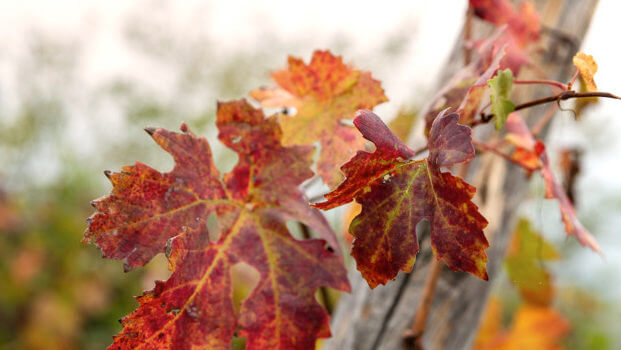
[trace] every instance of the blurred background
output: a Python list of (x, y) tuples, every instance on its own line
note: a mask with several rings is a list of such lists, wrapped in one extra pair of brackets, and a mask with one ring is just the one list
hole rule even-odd
[[(0, 224), (0, 349), (102, 349), (121, 328), (117, 320), (137, 307), (134, 297), (168, 275), (166, 259), (162, 254), (142, 269), (123, 274), (120, 261), (104, 260), (96, 247), (81, 243), (86, 218), (91, 214), (90, 200), (108, 194), (111, 187), (101, 171), (117, 170), (138, 160), (164, 172), (172, 169), (172, 159), (144, 133), (143, 126), (157, 126), (175, 130), (185, 121), (198, 135), (205, 135), (213, 146), (221, 171), (231, 169), (230, 154), (217, 142), (214, 124), (216, 101), (244, 98), (250, 90), (262, 85), (271, 85), (268, 72), (285, 67), (288, 54), (308, 59), (315, 49), (329, 49), (381, 81), (390, 100), (375, 110), (388, 121), (401, 110), (417, 110), (436, 92), (436, 78), (463, 25), (466, 1), (401, 1), (382, 6), (370, 1), (314, 1), (312, 6), (288, 1), (195, 1), (149, 0), (135, 1), (0, 1)], [(577, 208), (585, 226), (596, 236), (607, 258), (603, 259), (565, 236), (555, 201), (543, 200), (543, 184), (533, 176), (532, 195), (521, 211), (560, 253), (562, 259), (548, 264), (558, 289), (557, 308), (570, 320), (573, 331), (564, 344), (570, 349), (618, 349), (621, 339), (617, 329), (621, 323), (621, 193), (621, 118), (619, 101), (603, 100), (587, 109), (578, 122), (569, 111), (556, 116), (550, 137), (550, 149), (580, 148), (581, 166), (576, 186)], [(614, 0), (601, 0), (582, 49), (596, 58), (600, 68), (595, 78), (600, 90), (621, 94), (621, 49), (610, 35), (621, 32), (621, 4)], [(502, 280), (496, 287), (509, 305), (518, 295)]]

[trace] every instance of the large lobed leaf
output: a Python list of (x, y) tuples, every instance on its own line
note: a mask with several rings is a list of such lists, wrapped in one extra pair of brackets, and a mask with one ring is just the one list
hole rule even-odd
[(485, 249), (489, 246), (482, 230), (488, 223), (471, 200), (476, 189), (448, 172), (442, 172), (440, 168), (468, 161), (474, 157), (474, 149), (471, 143), (471, 129), (458, 123), (458, 114), (441, 115), (435, 120), (430, 132), (429, 143), (429, 158), (421, 160), (409, 160), (415, 153), (399, 140), (376, 115), (368, 111), (362, 111), (353, 122), (364, 137), (375, 144), (376, 150), (372, 153), (360, 151), (341, 168), (347, 179), (333, 191), (326, 195), (327, 201), (315, 204), (317, 208), (328, 209), (345, 204), (355, 199), (362, 207), (362, 211), (350, 224), (350, 232), (355, 238), (352, 250), (358, 269), (367, 281), (371, 288), (395, 278), (399, 270), (409, 272), (413, 267), (419, 248), (416, 232), (416, 225), (423, 220), (429, 221), (431, 226), (431, 245), (438, 259), (442, 259), (451, 269), (465, 271), (483, 279), (487, 279)]
[[(140, 163), (109, 175), (113, 185), (112, 194), (94, 202), (97, 212), (89, 219), (90, 224), (85, 234), (85, 241), (91, 241), (101, 248), (105, 257), (124, 259), (126, 270), (145, 264), (156, 254), (166, 250), (173, 273), (167, 281), (158, 281), (155, 288), (138, 298), (139, 308), (122, 320), (123, 330), (114, 338), (113, 349), (187, 349), (191, 348), (228, 349), (234, 334), (247, 337), (247, 349), (282, 348), (312, 348), (317, 337), (329, 337), (328, 313), (315, 301), (314, 293), (321, 285), (349, 291), (346, 273), (341, 257), (326, 246), (325, 241), (315, 239), (299, 241), (291, 237), (285, 225), (286, 220), (297, 220), (308, 225), (337, 248), (334, 235), (321, 214), (307, 205), (298, 186), (313, 174), (310, 169), (312, 148), (307, 146), (282, 147), (281, 132), (275, 119), (265, 119), (264, 114), (243, 101), (218, 104), (217, 120), (220, 140), (239, 154), (239, 161), (235, 168), (221, 179), (215, 167), (207, 140), (193, 135), (183, 124), (181, 134), (159, 129), (146, 129), (156, 142), (175, 158), (175, 168), (169, 173), (161, 173)], [(241, 306), (239, 316), (235, 314), (232, 298), (231, 267), (241, 261), (255, 268), (260, 276), (258, 284)], [(213, 212), (222, 234), (216, 242), (210, 241), (205, 221)]]
[(300, 58), (288, 57), (289, 69), (273, 72), (272, 77), (279, 87), (275, 88), (263, 88), (252, 91), (251, 96), (261, 102), (264, 107), (296, 107), (297, 113), (293, 116), (282, 114), (278, 119), (283, 131), (283, 145), (312, 145), (319, 140), (321, 151), (317, 166), (317, 172), (331, 188), (342, 181), (342, 176), (337, 167), (351, 157), (357, 149), (361, 148), (364, 141), (352, 126), (343, 122), (353, 118), (356, 111), (360, 109), (370, 109), (387, 100), (379, 81), (372, 78), (370, 73), (357, 70), (345, 64), (340, 56), (334, 56), (328, 51), (315, 51), (309, 64), (305, 64)]

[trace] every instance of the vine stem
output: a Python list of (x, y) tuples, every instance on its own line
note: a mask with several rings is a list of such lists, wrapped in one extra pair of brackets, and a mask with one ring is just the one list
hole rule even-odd
[(439, 277), (442, 271), (443, 263), (434, 257), (432, 257), (429, 270), (429, 273), (426, 279), (424, 287), (420, 301), (418, 305), (416, 314), (410, 330), (407, 331), (404, 338), (406, 342), (412, 350), (422, 350), (423, 348), (422, 341), (428, 315), (432, 305), (433, 298)]
[[(557, 101), (560, 101), (574, 98), (578, 98), (599, 97), (617, 99), (621, 100), (621, 97), (615, 95), (611, 93), (605, 92), (577, 92), (570, 90), (568, 91), (564, 91), (556, 95), (550, 96), (529, 101), (515, 106), (514, 111), (525, 109), (539, 105)], [(476, 120), (471, 123), (471, 126), (475, 126), (481, 124), (489, 122), (492, 118), (494, 114), (488, 114), (486, 115), (482, 115), (480, 120)]]

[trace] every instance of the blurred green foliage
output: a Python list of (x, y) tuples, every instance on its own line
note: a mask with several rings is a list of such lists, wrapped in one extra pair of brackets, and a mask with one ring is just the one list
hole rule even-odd
[(16, 197), (5, 194), (0, 205), (0, 211), (18, 213), (9, 221), (4, 219), (0, 231), (0, 286), (0, 343), (4, 349), (102, 349), (111, 342), (111, 336), (121, 328), (116, 319), (132, 310), (137, 305), (131, 296), (140, 294), (142, 288), (141, 281), (144, 270), (124, 274), (119, 263), (103, 262), (98, 251), (81, 243), (81, 234), (85, 226), (84, 220), (91, 212), (88, 202), (93, 195), (93, 187), (87, 175), (71, 167), (66, 176), (52, 186), (37, 189), (36, 195)]

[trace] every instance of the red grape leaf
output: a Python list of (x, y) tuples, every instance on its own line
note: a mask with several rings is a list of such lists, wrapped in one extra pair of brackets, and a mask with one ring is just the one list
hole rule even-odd
[[(516, 146), (516, 150), (512, 157), (516, 162), (529, 172), (536, 170), (540, 171), (546, 185), (546, 198), (550, 199), (555, 198), (559, 201), (559, 205), (563, 222), (565, 226), (566, 234), (575, 236), (582, 245), (590, 247), (593, 250), (601, 254), (601, 250), (595, 238), (583, 227), (578, 218), (574, 208), (563, 188), (561, 184), (557, 182), (550, 167), (548, 158), (544, 145), (541, 141), (535, 140), (528, 127), (517, 112), (509, 114), (506, 125), (508, 133), (505, 139)], [(533, 167), (534, 160), (536, 160), (536, 167)]]
[(361, 111), (354, 123), (366, 139), (372, 141), (376, 146), (375, 152), (358, 151), (356, 155), (340, 169), (347, 177), (335, 190), (325, 196), (327, 201), (313, 205), (321, 209), (328, 209), (348, 203), (354, 199), (362, 205), (362, 212), (350, 224), (350, 232), (355, 238), (352, 250), (358, 269), (367, 281), (371, 288), (395, 278), (399, 270), (408, 272), (412, 269), (419, 248), (416, 233), (416, 226), (422, 219), (430, 221), (432, 247), (438, 259), (443, 259), (451, 269), (465, 271), (483, 279), (487, 279), (485, 249), (489, 246), (482, 230), (488, 223), (471, 201), (476, 189), (448, 172), (441, 172), (440, 168), (468, 161), (474, 157), (474, 149), (471, 142), (471, 129), (458, 123), (458, 114), (441, 115), (434, 121), (429, 138), (429, 158), (421, 160), (409, 160), (415, 153), (399, 140), (376, 115), (368, 111)]
[(370, 109), (387, 100), (379, 81), (372, 78), (370, 73), (357, 70), (343, 63), (341, 56), (333, 56), (329, 51), (315, 51), (309, 65), (305, 64), (300, 58), (288, 57), (289, 69), (273, 72), (272, 77), (279, 86), (278, 88), (263, 88), (252, 91), (251, 96), (262, 103), (264, 107), (295, 107), (297, 111), (295, 116), (280, 115), (278, 119), (283, 131), (283, 145), (312, 145), (315, 141), (320, 141), (321, 151), (317, 166), (317, 172), (331, 188), (336, 185), (344, 178), (337, 168), (353, 155), (356, 149), (360, 149), (364, 142), (354, 128), (343, 121), (352, 119), (358, 109)]
[[(207, 141), (194, 135), (183, 125), (181, 134), (160, 129), (148, 129), (154, 140), (175, 158), (175, 167), (172, 172), (163, 174), (141, 164), (125, 168), (124, 172), (110, 175), (114, 187), (111, 195), (95, 202), (98, 211), (91, 218), (84, 240), (92, 240), (102, 249), (105, 257), (126, 258), (126, 267), (131, 268), (145, 263), (156, 253), (166, 250), (173, 273), (167, 281), (158, 281), (155, 288), (138, 298), (140, 307), (122, 320), (124, 328), (116, 337), (110, 349), (204, 348), (228, 349), (237, 327), (239, 336), (246, 336), (248, 349), (279, 348), (313, 348), (316, 338), (329, 336), (328, 313), (315, 301), (314, 294), (319, 286), (328, 286), (342, 290), (350, 290), (341, 256), (325, 248), (325, 241), (315, 239), (299, 241), (290, 236), (285, 224), (289, 219), (303, 222), (335, 243), (334, 235), (321, 213), (309, 207), (298, 187), (306, 179), (313, 175), (310, 169), (312, 148), (308, 146), (283, 147), (280, 143), (281, 132), (275, 119), (265, 119), (264, 114), (243, 101), (218, 104), (217, 122), (220, 140), (239, 154), (239, 161), (235, 168), (221, 179), (215, 167)], [(234, 313), (230, 269), (238, 262), (244, 262), (255, 268), (261, 276), (258, 285), (242, 304), (239, 316)], [(205, 223), (210, 213), (215, 213), (222, 234), (216, 242), (210, 242)]]
[(510, 281), (518, 288), (523, 299), (532, 304), (543, 306), (549, 306), (553, 300), (554, 294), (554, 287), (551, 281), (550, 273), (543, 268), (543, 261), (548, 260), (557, 260), (559, 256), (554, 247), (547, 242), (542, 236), (533, 230), (529, 221), (521, 218), (513, 234), (513, 238), (508, 250), (505, 262)]

